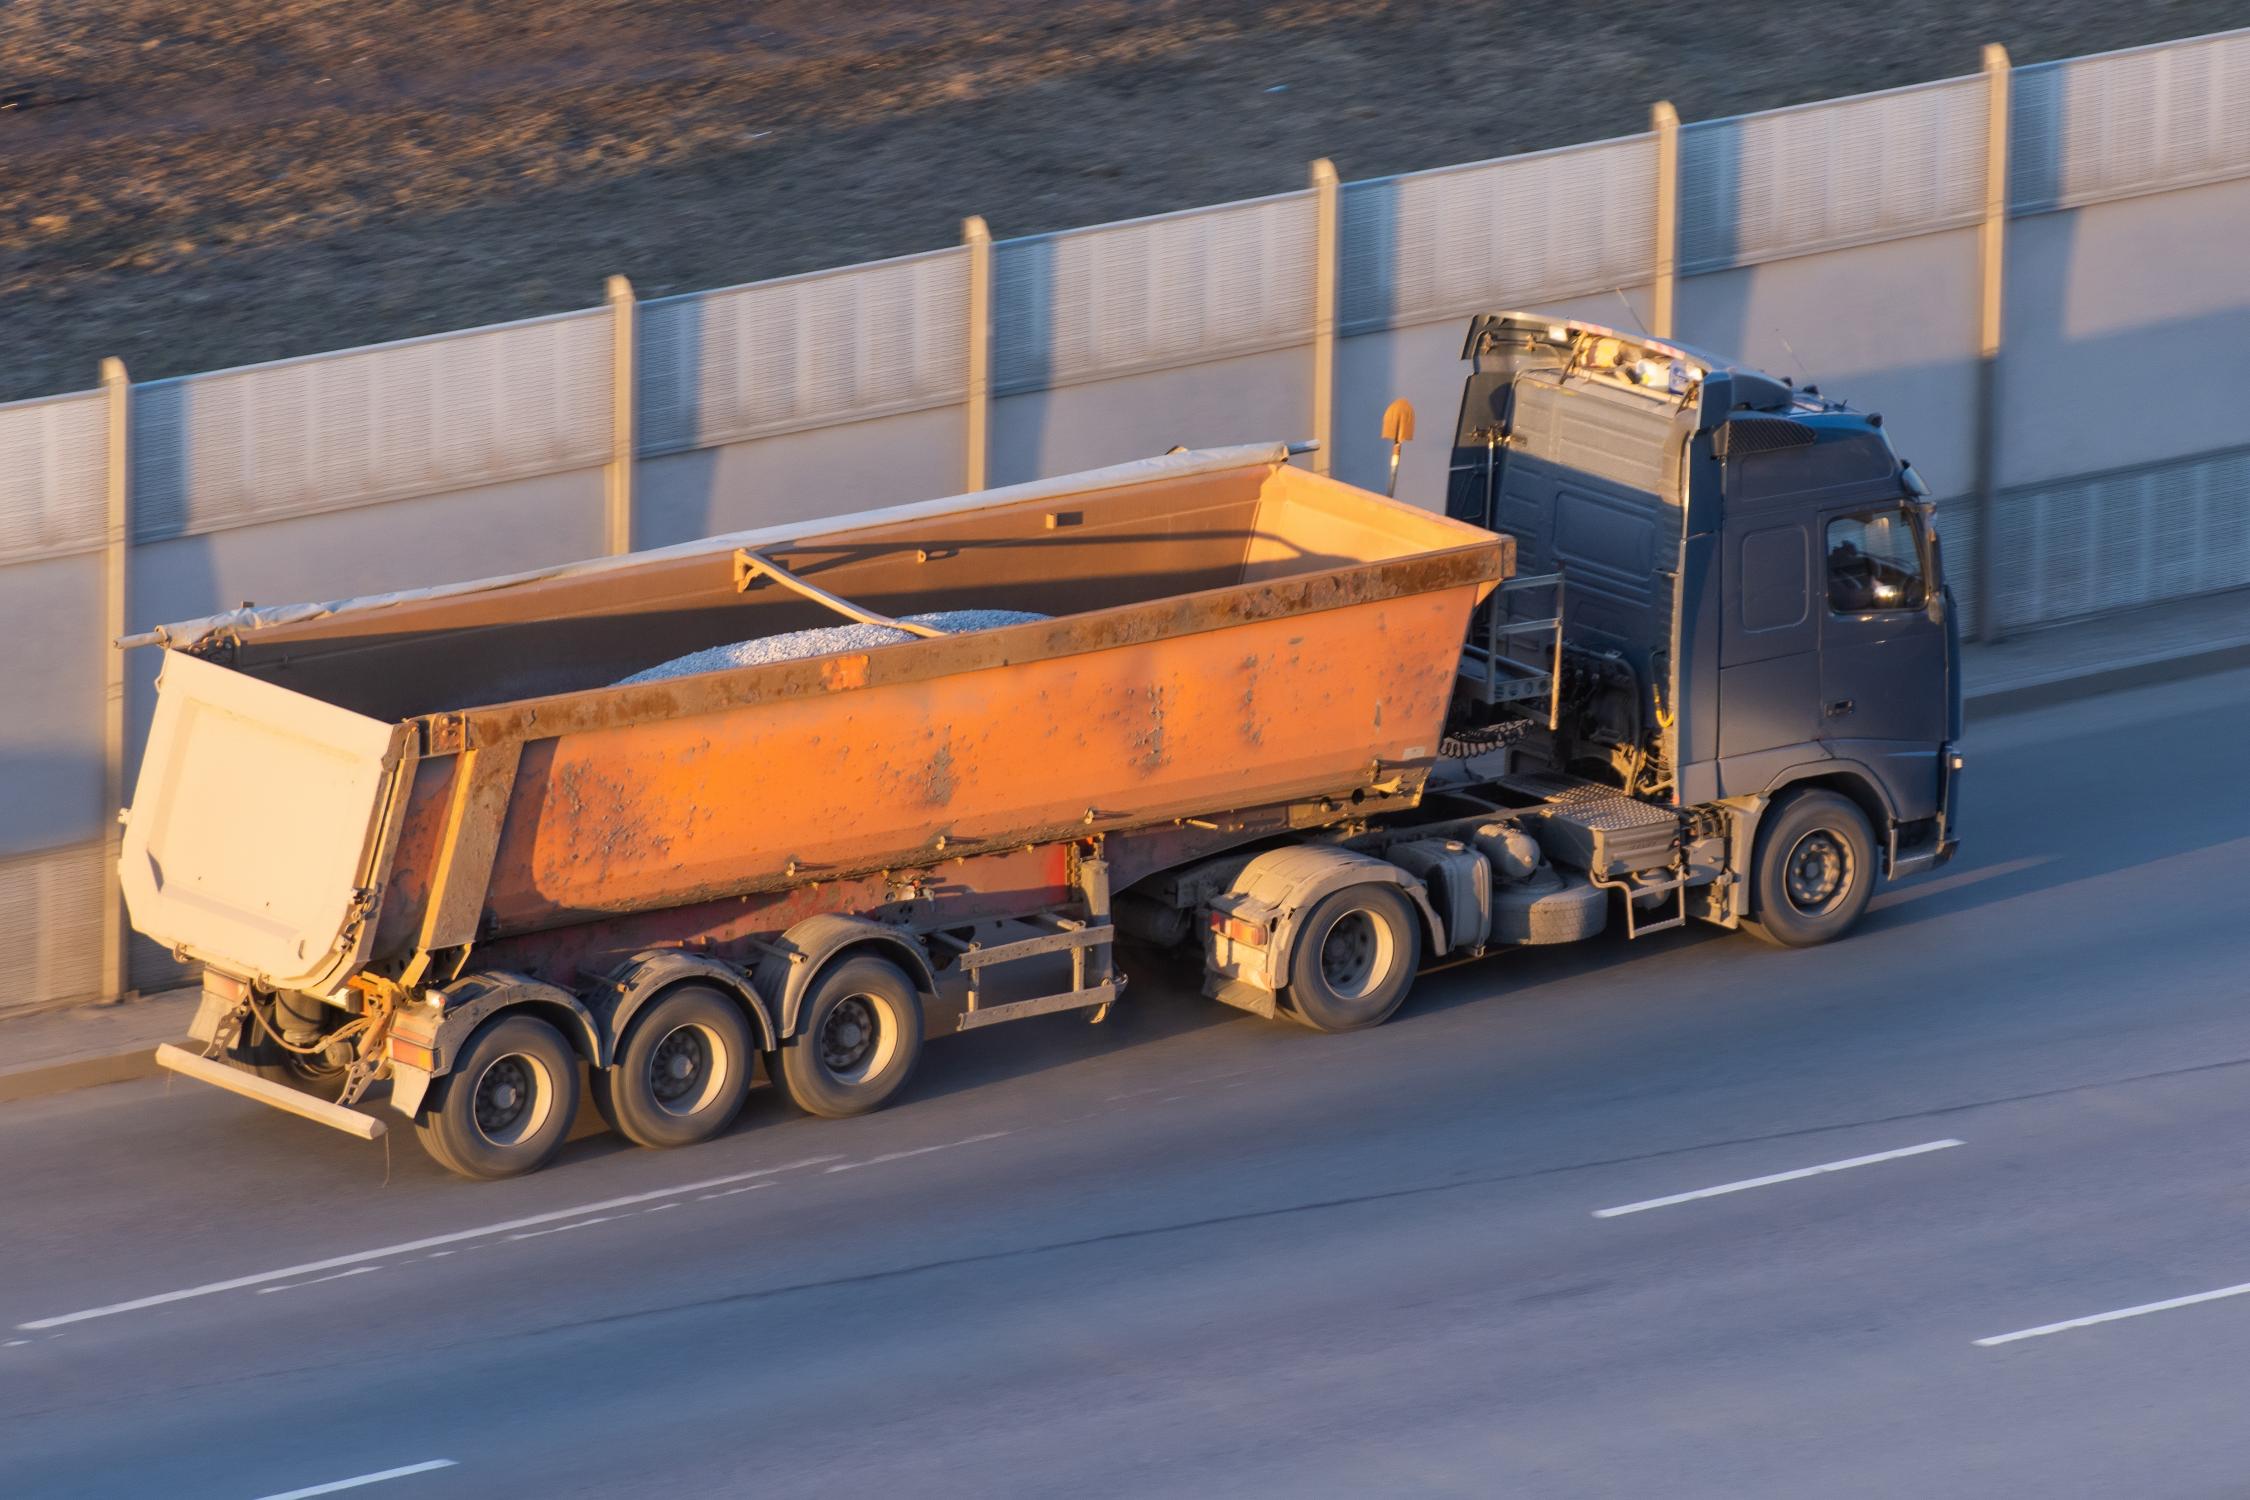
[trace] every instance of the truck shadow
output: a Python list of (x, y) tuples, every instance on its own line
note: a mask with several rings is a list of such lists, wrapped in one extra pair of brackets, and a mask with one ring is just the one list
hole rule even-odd
[[(994, 1029), (970, 1046), (940, 1045), (930, 1050), (900, 1103), (938, 1100), (1224, 1026), (1257, 1027), (1275, 1045), (1350, 1045), (1349, 1037), (1324, 1038), (1284, 1018), (1260, 1022), (1201, 996), (1195, 956), (1126, 950), (1120, 960), (1134, 982), (1127, 996), (1099, 1026), (1072, 1012)], [(1588, 999), (1586, 982), (1646, 963), (1696, 965), (1705, 979), (1738, 971), (1744, 984), (1762, 984), (1785, 953), (1750, 936), (1691, 921), (1687, 927), (1628, 940), (1621, 917), (1613, 910), (1611, 927), (1599, 937), (1582, 943), (1490, 952), (1484, 957), (1427, 968), (1388, 1028), (1407, 1027), (1471, 1006), (1522, 998), (1567, 1003)], [(2135, 851), (2143, 858), (2126, 863), (2045, 851), (1955, 868), (1881, 888), (1860, 928), (1842, 946), (1879, 939), (1945, 917), (2003, 903), (2099, 876), (2113, 876), (2230, 841), (2184, 835)], [(760, 1086), (744, 1113), (740, 1130), (798, 1117), (771, 1089)]]
[[(1197, 957), (1121, 946), (1120, 963), (1133, 981), (1127, 997), (1101, 1025), (1089, 1024), (1084, 1013), (1065, 1013), (995, 1028), (967, 1046), (940, 1032), (898, 1105), (908, 1106), (966, 1094), (1223, 1027), (1241, 1028), (1242, 1045), (1257, 1051), (1293, 1046), (1350, 1047), (1353, 1038), (1320, 1036), (1283, 1018), (1262, 1023), (1201, 996)], [(1880, 889), (1861, 928), (1841, 944), (1883, 943), (1927, 923), (2096, 879), (2150, 881), (2152, 871), (2184, 856), (2238, 846), (2250, 853), (2250, 840), (2187, 818), (2118, 831), (2101, 846), (2034, 846), (2042, 837), (2031, 807), (1994, 806), (1992, 839), (1976, 844), (1981, 858)], [(1643, 962), (1662, 963), (1682, 984), (1764, 986), (1787, 955), (1751, 937), (1700, 924), (1630, 940), (1616, 911), (1608, 931), (1589, 942), (1509, 951), (1426, 970), (1387, 1030), (1431, 1022), (1474, 1004), (1583, 1005), (1607, 988), (1587, 981), (1617, 977)], [(732, 1133), (770, 1129), (804, 1119), (761, 1078)], [(560, 1163), (586, 1161), (633, 1148), (607, 1133), (588, 1107)], [(400, 1171), (445, 1175), (412, 1146), (410, 1134), (401, 1136)]]

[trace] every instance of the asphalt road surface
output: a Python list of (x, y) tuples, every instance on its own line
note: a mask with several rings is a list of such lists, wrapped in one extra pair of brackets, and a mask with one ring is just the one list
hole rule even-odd
[(1150, 982), (1104, 1026), (1056, 1017), (934, 1047), (901, 1105), (848, 1123), (790, 1118), (762, 1092), (726, 1139), (663, 1155), (588, 1135), (535, 1178), (480, 1186), (446, 1177), (410, 1143), (364, 1145), (189, 1083), (119, 1085), (0, 1108), (0, 1493), (262, 1498), (360, 1481), (372, 1500), (568, 1495), (2240, 1496), (2250, 1490), (2250, 789), (2250, 672), (2137, 691), (1977, 726), (1969, 747), (1967, 850), (1952, 868), (1888, 892), (1853, 939), (1798, 954), (1707, 931), (1514, 954), (1428, 976), (1395, 1022), (1341, 1039), (1238, 1016)]

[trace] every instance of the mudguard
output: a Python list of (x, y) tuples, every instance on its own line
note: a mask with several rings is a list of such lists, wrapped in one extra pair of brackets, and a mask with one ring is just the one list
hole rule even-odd
[(735, 997), (744, 1008), (760, 1050), (770, 1050), (779, 1042), (775, 1024), (760, 990), (739, 967), (710, 956), (660, 948), (638, 954), (608, 978), (616, 996), (609, 1020), (608, 1034), (613, 1048), (621, 1043), (638, 1011), (663, 991), (680, 982), (692, 980), (708, 983)]
[(1278, 991), (1286, 983), (1291, 947), (1301, 914), (1334, 890), (1360, 883), (1388, 883), (1403, 889), (1423, 916), (1431, 952), (1446, 952), (1446, 933), (1422, 883), (1393, 863), (1356, 851), (1328, 845), (1299, 845), (1268, 851), (1248, 862), (1211, 909), (1268, 928), (1271, 937), (1264, 949), (1237, 942), (1217, 931), (1206, 935), (1205, 963), (1215, 978), (1247, 983), (1267, 992)]
[(907, 933), (869, 918), (823, 913), (791, 926), (776, 946), (778, 950), (760, 961), (753, 976), (759, 994), (770, 997), (779, 1015), (779, 1041), (795, 1037), (803, 995), (832, 958), (849, 949), (870, 946), (900, 965), (927, 999), (937, 993), (937, 978), (926, 954)]

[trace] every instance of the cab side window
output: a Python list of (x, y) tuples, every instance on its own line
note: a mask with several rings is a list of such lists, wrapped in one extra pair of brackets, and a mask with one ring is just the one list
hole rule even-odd
[(1913, 511), (1902, 507), (1838, 517), (1829, 522), (1826, 533), (1828, 594), (1831, 610), (1843, 614), (1924, 608), (1927, 595)]

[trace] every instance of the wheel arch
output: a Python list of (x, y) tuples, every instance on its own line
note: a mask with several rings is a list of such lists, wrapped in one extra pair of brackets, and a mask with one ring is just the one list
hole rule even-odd
[(758, 991), (770, 998), (779, 1019), (772, 1045), (785, 1043), (797, 1037), (803, 998), (814, 982), (834, 963), (863, 952), (871, 952), (897, 964), (915, 986), (925, 1007), (938, 993), (935, 971), (923, 949), (905, 931), (867, 918), (821, 913), (789, 928), (772, 953), (760, 961), (754, 976)]
[(460, 979), (440, 991), (445, 999), (429, 1038), (434, 1064), (428, 1070), (392, 1062), (392, 1108), (414, 1117), (435, 1080), (449, 1075), (462, 1052), (481, 1030), (501, 1015), (522, 1010), (552, 1025), (576, 1055), (591, 1068), (603, 1068), (609, 1061), (606, 1031), (581, 998), (556, 986), (513, 971), (486, 971)]
[[(1879, 852), (1889, 829), (1898, 819), (1880, 780), (1867, 768), (1853, 761), (1825, 760), (1792, 768), (1779, 774), (1766, 788), (1765, 795), (1775, 806), (1787, 798), (1808, 790), (1827, 790), (1843, 796), (1857, 805), (1867, 818)], [(1772, 818), (1776, 807), (1769, 804), (1760, 821)]]
[(1262, 969), (1263, 988), (1277, 992), (1286, 985), (1290, 959), (1303, 914), (1334, 891), (1359, 883), (1381, 883), (1399, 886), (1421, 917), (1430, 953), (1445, 952), (1445, 929), (1422, 883), (1406, 870), (1375, 856), (1332, 846), (1297, 845), (1270, 851), (1251, 860), (1230, 884), (1225, 895), (1266, 909), (1274, 919)]
[(447, 1074), (474, 1034), (501, 1012), (527, 1008), (556, 1027), (588, 1066), (606, 1066), (608, 1048), (603, 1029), (582, 999), (562, 988), (519, 973), (502, 971), (476, 974), (447, 987), (434, 1047), (437, 1066), (431, 1070), (433, 1077)]
[(705, 982), (729, 995), (744, 1012), (758, 1049), (771, 1051), (780, 1039), (770, 1007), (751, 977), (733, 964), (705, 955), (660, 949), (637, 954), (608, 978), (617, 995), (610, 1009), (608, 1040), (613, 1059), (636, 1015), (665, 993), (686, 983)]

